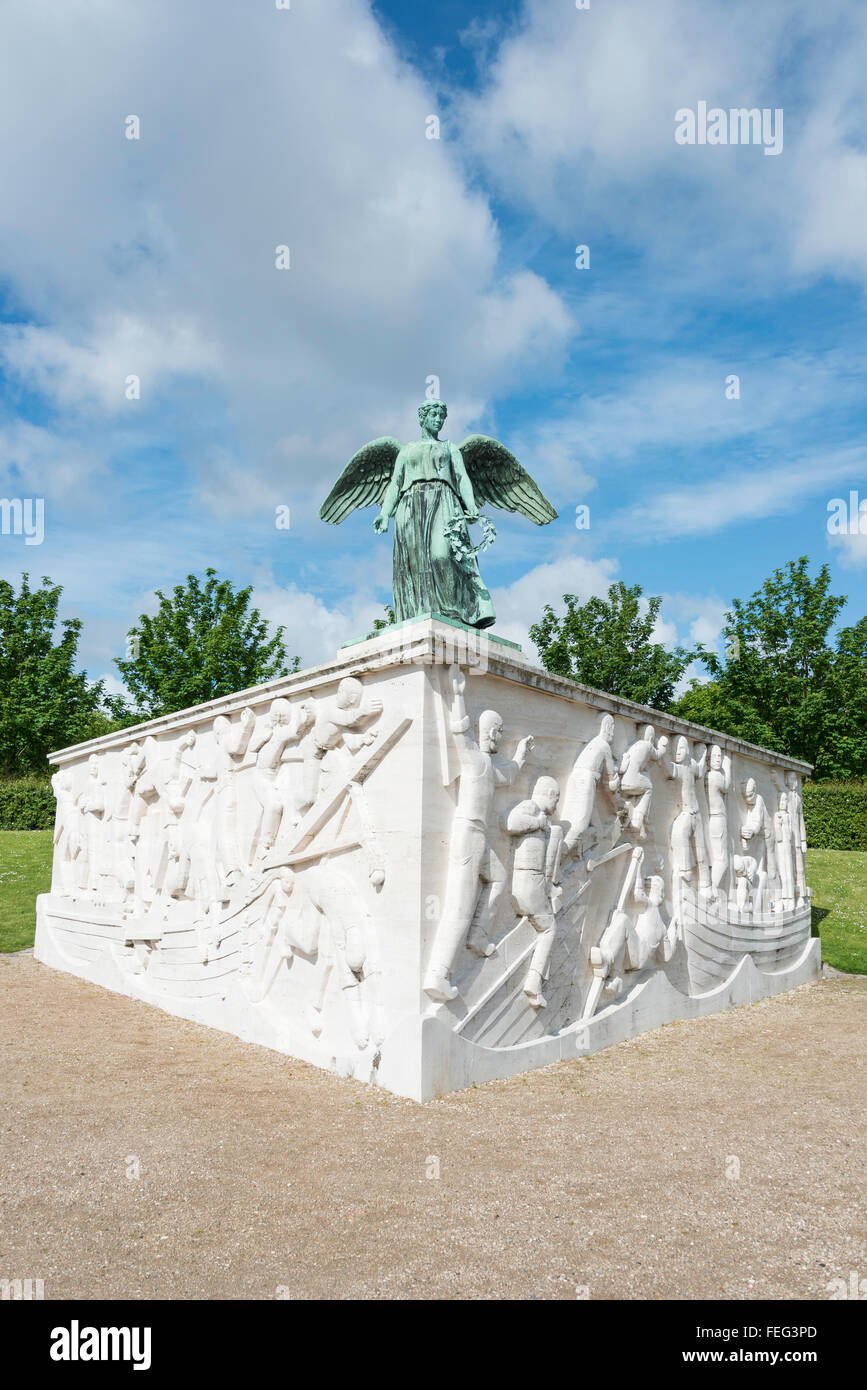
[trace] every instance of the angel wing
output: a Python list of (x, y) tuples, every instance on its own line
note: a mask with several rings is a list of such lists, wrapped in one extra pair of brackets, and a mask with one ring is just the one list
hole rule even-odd
[(511, 512), (521, 512), (538, 526), (556, 519), (558, 514), (525, 469), (506, 447), (494, 439), (479, 435), (470, 435), (459, 446), (478, 506), (487, 502)]
[(395, 461), (401, 446), (399, 441), (391, 437), (382, 437), (366, 444), (351, 458), (319, 510), (319, 516), (324, 522), (339, 524), (355, 509), (374, 504), (380, 504), (392, 475)]

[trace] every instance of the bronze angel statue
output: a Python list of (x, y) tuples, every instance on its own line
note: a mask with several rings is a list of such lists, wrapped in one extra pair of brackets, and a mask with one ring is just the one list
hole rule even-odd
[[(556, 519), (557, 513), (519, 461), (499, 441), (480, 435), (471, 435), (458, 446), (438, 437), (448, 413), (444, 403), (429, 399), (418, 410), (422, 439), (405, 444), (386, 436), (363, 446), (349, 462), (319, 510), (320, 519), (337, 525), (354, 510), (378, 503), (381, 509), (373, 523), (376, 533), (386, 534), (390, 517), (395, 516), (393, 564), (393, 607), (396, 622), (434, 613), (472, 627), (486, 628), (496, 621), (492, 600), (480, 574), (476, 557), (481, 547), (472, 546), (467, 527), (480, 520), (479, 507), (487, 503), (514, 512), (519, 511), (539, 526)], [(481, 518), (489, 542), (494, 528), (486, 518)]]

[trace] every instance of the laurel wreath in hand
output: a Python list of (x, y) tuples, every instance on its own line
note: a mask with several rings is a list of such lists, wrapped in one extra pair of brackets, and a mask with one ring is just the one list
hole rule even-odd
[(460, 517), (453, 517), (446, 524), (444, 529), (454, 557), (460, 562), (476, 557), (493, 543), (496, 536), (496, 528), (489, 517), (480, 514), (478, 519), (483, 531), (483, 539), (476, 547), (469, 543), (468, 528), (466, 521)]

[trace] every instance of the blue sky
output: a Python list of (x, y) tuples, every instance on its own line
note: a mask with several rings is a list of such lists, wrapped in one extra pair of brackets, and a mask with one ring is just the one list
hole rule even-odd
[[(867, 276), (867, 8), (852, 1), (697, 4), (690, 0), (595, 0), (580, 12), (570, 1), (293, 0), (288, 12), (267, 2), (70, 0), (62, 6), (12, 0), (3, 7), (0, 172), (0, 497), (45, 498), (44, 543), (0, 534), (0, 576), (17, 581), (23, 568), (64, 584), (64, 613), (84, 618), (83, 658), (92, 676), (111, 675), (127, 629), (161, 588), (209, 565), (254, 588), (264, 613), (286, 626), (289, 649), (311, 665), (366, 629), (390, 596), (391, 545), (372, 533), (372, 510), (326, 528), (315, 512), (353, 450), (377, 434), (412, 438), (427, 376), (437, 375), (451, 411), (445, 434), (494, 433), (519, 455), (562, 514), (546, 529), (497, 513), (498, 540), (482, 561), (504, 635), (522, 641), (544, 602), (604, 592), (614, 578), (663, 595), (661, 640), (715, 642), (730, 598), (749, 595), (774, 568), (802, 554), (831, 565), (835, 590), (851, 596), (843, 621), (860, 618), (867, 598), (867, 535), (827, 534), (828, 500), (867, 492), (864, 293)], [(707, 106), (783, 110), (783, 150), (769, 157), (759, 145), (677, 144), (675, 112)], [(576, 505), (590, 506), (590, 530), (574, 528)], [(275, 268), (276, 246), (290, 246), (291, 270)], [(590, 268), (575, 268), (575, 246), (590, 246)], [(279, 505), (291, 507), (291, 530), (274, 526)], [(125, 398), (126, 379), (140, 377), (141, 400)], [(127, 116), (140, 118), (140, 139), (125, 138)], [(428, 116), (440, 119), (440, 140), (426, 139)], [(739, 399), (725, 395), (730, 376), (739, 377)]]

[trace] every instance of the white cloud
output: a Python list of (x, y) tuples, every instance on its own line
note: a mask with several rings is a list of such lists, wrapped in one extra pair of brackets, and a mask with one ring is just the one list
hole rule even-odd
[(276, 626), (285, 626), (284, 643), (290, 657), (297, 654), (305, 668), (333, 660), (343, 643), (363, 638), (371, 631), (374, 619), (383, 616), (382, 607), (370, 589), (360, 587), (331, 607), (319, 596), (293, 583), (286, 587), (256, 588), (254, 601), (266, 618)]
[[(416, 73), (398, 60), (362, 0), (339, 0), (282, 11), (221, 0), (153, 0), (142, 8), (73, 0), (45, 15), (25, 0), (11, 0), (3, 15), (10, 61), (0, 91), (0, 120), (17, 134), (0, 148), (1, 234), (13, 297), (39, 327), (9, 330), (5, 348), (13, 370), (60, 406), (114, 410), (123, 376), (139, 371), (151, 381), (204, 371), (217, 380), (236, 441), (227, 441), (221, 475), (236, 510), (257, 504), (263, 482), (280, 481), (294, 496), (325, 481), (311, 452), (290, 442), (300, 438), (346, 440), (330, 464), (335, 472), (364, 438), (411, 429), (428, 374), (440, 375), (447, 398), (459, 396), (478, 411), (518, 373), (525, 384), (560, 357), (572, 327), (567, 310), (542, 278), (528, 270), (501, 271), (498, 232), (487, 199), (468, 182), (453, 143), (425, 139), (425, 117), (435, 108), (433, 95)], [(187, 456), (207, 493), (211, 463), (193, 447)], [(275, 269), (275, 247), (290, 246), (291, 270)], [(124, 138), (126, 115), (140, 117), (140, 140)]]
[(29, 388), (47, 396), (55, 406), (77, 411), (99, 405), (107, 412), (130, 411), (131, 399), (126, 396), (126, 379), (132, 375), (139, 377), (141, 398), (146, 400), (166, 375), (211, 372), (216, 366), (216, 346), (203, 340), (194, 324), (179, 323), (170, 317), (158, 324), (131, 314), (101, 317), (77, 344), (58, 331), (29, 324), (8, 324), (0, 327), (0, 358), (8, 371), (23, 380)]
[(726, 612), (731, 605), (715, 596), (678, 593), (663, 595), (663, 604), (665, 612), (677, 620), (681, 633), (680, 642), (686, 646), (698, 643), (712, 649), (717, 647), (720, 641)]
[[(688, 294), (697, 278), (722, 284), (746, 280), (766, 291), (771, 280), (816, 272), (867, 277), (867, 241), (859, 234), (867, 212), (867, 163), (862, 140), (865, 112), (864, 68), (867, 63), (867, 12), (843, 0), (830, 0), (818, 7), (809, 0), (731, 0), (727, 5), (695, 5), (689, 0), (625, 0), (585, 12), (544, 0), (527, 0), (522, 27), (500, 46), (485, 89), (464, 99), (462, 116), (467, 137), (506, 195), (531, 205), (563, 234), (584, 242), (587, 226), (612, 226), (650, 258), (677, 266), (679, 288)], [(681, 146), (674, 141), (675, 112), (701, 100), (712, 106), (784, 108), (783, 155), (766, 159), (758, 148)]]
[(593, 595), (606, 596), (611, 583), (615, 580), (619, 565), (615, 559), (603, 557), (592, 559), (570, 555), (534, 566), (510, 585), (492, 589), (491, 593), (497, 617), (495, 630), (497, 634), (519, 643), (528, 655), (534, 655), (535, 649), (528, 635), (529, 626), (541, 618), (543, 605), (549, 602), (557, 612), (562, 608), (562, 595), (573, 592), (583, 602)]
[(104, 473), (106, 466), (104, 457), (84, 443), (64, 437), (51, 429), (19, 418), (0, 424), (0, 486), (7, 494), (48, 497), (47, 507), (52, 507), (55, 501), (73, 501), (87, 479)]
[(836, 557), (844, 568), (854, 570), (867, 568), (867, 532), (862, 534), (833, 536), (829, 537), (829, 545)]
[[(667, 540), (675, 537), (712, 533), (740, 522), (781, 515), (795, 510), (807, 499), (827, 490), (828, 486), (864, 475), (867, 453), (864, 448), (853, 448), (805, 458), (779, 466), (767, 468), (735, 469), (694, 485), (680, 486), (649, 496), (611, 519), (607, 528), (626, 537), (638, 534)], [(816, 512), (824, 525), (826, 513), (823, 505)]]

